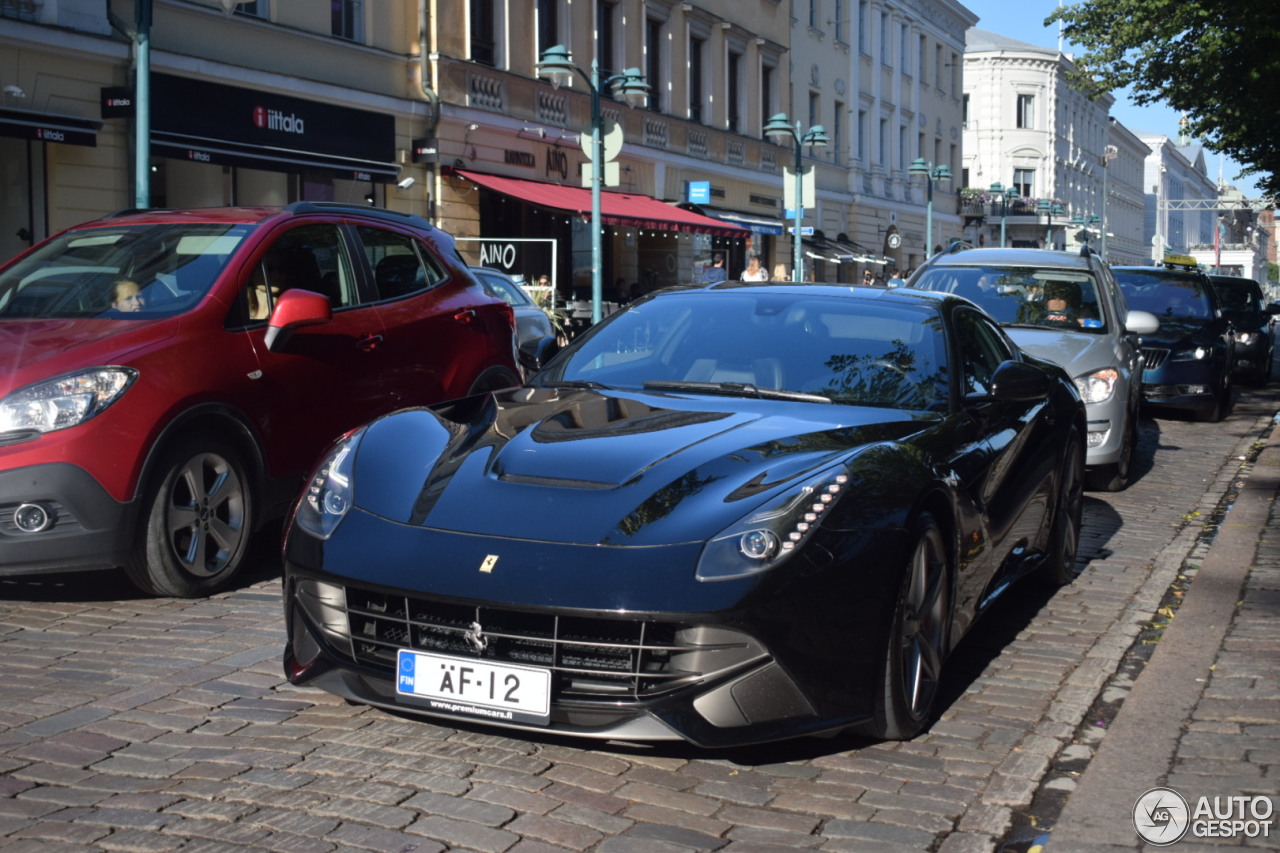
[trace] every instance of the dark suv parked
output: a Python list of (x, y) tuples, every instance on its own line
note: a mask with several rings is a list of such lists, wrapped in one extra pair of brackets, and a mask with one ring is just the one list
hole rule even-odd
[(1210, 280), (1219, 299), (1224, 315), (1233, 322), (1236, 332), (1234, 352), (1235, 360), (1235, 373), (1255, 385), (1264, 386), (1270, 379), (1274, 346), (1273, 318), (1280, 312), (1280, 303), (1272, 303), (1264, 306), (1264, 297), (1260, 284), (1254, 279), (1222, 275), (1210, 275)]
[(0, 485), (0, 575), (124, 566), (132, 582), (153, 595), (204, 595), (226, 584), (241, 565), (251, 533), (297, 498), (306, 472), (329, 443), (346, 431), (394, 409), (431, 404), (518, 384), (512, 309), (478, 285), (447, 235), (419, 217), (364, 207), (302, 202), (287, 207), (141, 211), (88, 222), (55, 235), (0, 268)]
[(1142, 343), (1144, 362), (1142, 385), (1144, 403), (1151, 408), (1181, 410), (1207, 421), (1220, 421), (1230, 410), (1234, 356), (1235, 332), (1231, 321), (1223, 314), (1215, 291), (1207, 275), (1196, 268), (1194, 258), (1180, 256), (1166, 260), (1163, 266), (1139, 267), (1115, 267), (1113, 271), (1131, 306), (1154, 314), (1161, 322), (1158, 332), (1143, 335)]

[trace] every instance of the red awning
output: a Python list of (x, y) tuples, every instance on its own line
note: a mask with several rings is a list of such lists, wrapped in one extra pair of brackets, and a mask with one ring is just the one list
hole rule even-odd
[[(604, 224), (671, 231), (705, 233), (726, 237), (748, 238), (751, 233), (748, 229), (723, 221), (704, 216), (646, 196), (617, 192), (601, 191), (601, 217)], [(459, 170), (456, 174), (487, 188), (530, 203), (589, 216), (591, 209), (591, 193), (588, 189)]]

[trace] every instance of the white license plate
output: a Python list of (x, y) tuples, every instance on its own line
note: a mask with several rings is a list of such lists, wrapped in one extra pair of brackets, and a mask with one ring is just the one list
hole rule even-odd
[(397, 662), (397, 693), (426, 699), (434, 710), (498, 719), (523, 719), (528, 716), (546, 718), (549, 714), (551, 673), (548, 669), (400, 649)]

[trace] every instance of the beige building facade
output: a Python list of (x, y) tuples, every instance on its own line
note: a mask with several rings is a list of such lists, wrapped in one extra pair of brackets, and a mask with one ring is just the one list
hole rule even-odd
[[(122, 208), (284, 204), (305, 200), (372, 204), (422, 215), (454, 233), (468, 258), (530, 279), (548, 272), (562, 297), (582, 297), (593, 275), (586, 175), (590, 170), (593, 72), (604, 141), (603, 272), (607, 300), (697, 278), (715, 255), (723, 255), (735, 279), (751, 255), (791, 273), (794, 220), (785, 206), (796, 146), (762, 132), (770, 117), (783, 112), (803, 128), (823, 125), (830, 144), (800, 152), (813, 184), (803, 210), (805, 277), (836, 281), (916, 265), (925, 253), (926, 186), (908, 170), (917, 157), (959, 172), (963, 36), (974, 17), (954, 0), (721, 0), (712, 3), (663, 0), (529, 0), (344, 0), (325, 4), (258, 0), (24, 0), (0, 6), (0, 256), (8, 257), (63, 227)], [(932, 227), (937, 246), (960, 234), (955, 180), (935, 186)], [(649, 87), (648, 103), (633, 108), (613, 96), (608, 81), (635, 68)], [(581, 73), (557, 85), (537, 67), (547, 48), (563, 45)], [(150, 25), (139, 26), (139, 11), (150, 8)]]

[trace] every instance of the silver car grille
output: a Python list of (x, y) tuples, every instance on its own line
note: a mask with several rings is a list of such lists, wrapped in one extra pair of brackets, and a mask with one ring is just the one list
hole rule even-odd
[(696, 684), (767, 658), (759, 643), (742, 632), (717, 626), (699, 626), (654, 620), (610, 618), (459, 603), (376, 591), (349, 585), (342, 589), (340, 612), (333, 612), (339, 598), (330, 592), (334, 585), (306, 579), (300, 581), (295, 599), (309, 613), (332, 652), (393, 678), (398, 650), (405, 649), (547, 668), (553, 672), (553, 698), (646, 699)]

